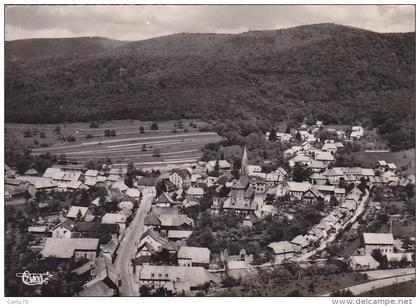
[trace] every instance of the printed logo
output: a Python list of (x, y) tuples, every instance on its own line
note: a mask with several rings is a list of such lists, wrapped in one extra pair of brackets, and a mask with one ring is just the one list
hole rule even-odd
[(53, 275), (47, 271), (48, 272), (42, 273), (30, 273), (29, 271), (25, 271), (22, 273), (16, 273), (16, 276), (22, 279), (22, 282), (27, 285), (33, 286), (34, 285), (41, 285), (46, 284), (48, 283), (48, 279), (52, 277)]

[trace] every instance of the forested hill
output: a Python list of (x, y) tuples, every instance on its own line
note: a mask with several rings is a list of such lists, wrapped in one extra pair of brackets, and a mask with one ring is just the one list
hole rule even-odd
[[(177, 34), (141, 41), (126, 43), (120, 42), (83, 44), (86, 38), (6, 42), (6, 87), (5, 106), (6, 122), (54, 122), (125, 118), (158, 120), (162, 119), (201, 118), (208, 120), (247, 120), (258, 118), (273, 121), (289, 119), (316, 118), (331, 123), (352, 123), (358, 120), (365, 125), (386, 125), (390, 131), (401, 127), (414, 130), (415, 109), (415, 33), (396, 33), (384, 34), (333, 24), (318, 24), (273, 31), (256, 31), (232, 35), (210, 34)], [(73, 44), (79, 46), (76, 53), (69, 47)], [(36, 53), (43, 56), (31, 56)]]

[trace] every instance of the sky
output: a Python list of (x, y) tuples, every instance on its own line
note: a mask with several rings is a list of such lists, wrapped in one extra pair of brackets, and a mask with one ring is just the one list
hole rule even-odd
[(52, 38), (94, 36), (98, 36), (122, 40), (140, 40), (165, 35), (184, 32), (197, 33), (239, 33), (251, 30), (282, 29), (306, 24), (325, 23), (334, 23), (352, 26), (379, 32), (408, 32), (415, 31), (415, 7), (411, 5), (367, 5), (363, 6), (349, 5), (318, 5), (259, 5), (255, 6), (243, 5), (165, 5), (116, 6), (104, 5), (99, 6), (49, 5), (38, 6), (32, 5), (18, 6), (5, 6), (5, 40), (11, 40), (29, 38)]

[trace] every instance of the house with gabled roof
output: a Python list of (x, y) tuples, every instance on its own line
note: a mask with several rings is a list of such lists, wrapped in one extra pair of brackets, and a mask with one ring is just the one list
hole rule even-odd
[(52, 231), (52, 238), (71, 238), (74, 232), (76, 232), (76, 223), (71, 220), (67, 220), (63, 222), (58, 224), (52, 228), (51, 233)]
[(395, 243), (394, 238), (392, 233), (363, 233), (363, 240), (366, 252), (366, 254), (372, 254), (373, 250), (378, 249), (380, 250), (383, 255), (385, 255), (390, 254), (394, 252), (394, 245)]
[(281, 263), (294, 257), (300, 248), (300, 247), (295, 244), (293, 244), (288, 241), (281, 241), (277, 242), (273, 242), (268, 245), (268, 247), (272, 250), (275, 260), (276, 263)]
[(101, 223), (106, 224), (115, 224), (119, 225), (120, 229), (120, 233), (121, 233), (125, 230), (127, 221), (127, 216), (123, 214), (119, 213), (106, 213), (102, 218)]
[(181, 246), (178, 251), (177, 256), (178, 266), (184, 266), (188, 267), (197, 266), (208, 268), (210, 261), (210, 249), (203, 247), (199, 247)]
[(99, 243), (99, 239), (87, 238), (73, 238), (69, 239), (65, 238), (47, 238), (46, 243), (43, 249), (40, 254), (44, 257), (52, 257), (60, 259), (70, 259), (72, 258), (77, 259), (82, 258), (86, 258), (90, 260), (94, 260), (97, 256)]
[(176, 169), (169, 174), (169, 181), (175, 185), (176, 185), (178, 189), (188, 188), (191, 184), (191, 173), (186, 169)]
[(146, 192), (156, 193), (156, 190), (157, 178), (153, 177), (147, 177), (145, 176), (138, 179), (137, 183), (137, 187), (142, 191), (148, 191)]
[(173, 205), (174, 203), (174, 202), (169, 195), (165, 192), (163, 192), (155, 199), (154, 204), (155, 205), (159, 207), (169, 207)]
[(302, 197), (302, 201), (305, 203), (310, 204), (315, 203), (318, 201), (322, 200), (324, 197), (318, 190), (318, 189), (313, 186), (303, 193)]
[(175, 294), (176, 293), (188, 292), (199, 289), (206, 283), (215, 282), (214, 277), (202, 267), (167, 266), (141, 265), (143, 266), (136, 266), (135, 274), (139, 281), (139, 286), (146, 286), (152, 289), (157, 289), (161, 287)]
[(169, 242), (169, 240), (161, 236), (156, 232), (150, 229), (143, 233), (138, 244), (137, 252), (136, 253), (136, 257), (147, 256), (151, 256), (151, 255), (159, 252), (164, 249), (168, 250), (169, 253), (175, 254), (178, 249), (177, 245)]
[(215, 161), (217, 160), (212, 160), (208, 162), (207, 163), (205, 167), (206, 172), (208, 173), (212, 172), (216, 170), (216, 164), (218, 163), (219, 170), (224, 171), (229, 171), (231, 170), (231, 166), (229, 162), (226, 160), (221, 160)]
[(75, 206), (71, 206), (66, 216), (68, 218), (74, 220), (79, 216), (80, 216), (80, 220), (79, 221), (83, 220), (87, 214), (89, 209), (87, 208), (89, 207)]
[(288, 181), (286, 187), (286, 193), (288, 193), (292, 199), (298, 199), (298, 200), (302, 199), (303, 194), (311, 188), (312, 186), (310, 183), (306, 182), (300, 182)]
[(307, 236), (299, 235), (294, 238), (294, 239), (290, 241), (291, 243), (298, 246), (298, 247), (297, 251), (300, 252), (305, 250), (309, 247), (310, 243), (310, 241)]

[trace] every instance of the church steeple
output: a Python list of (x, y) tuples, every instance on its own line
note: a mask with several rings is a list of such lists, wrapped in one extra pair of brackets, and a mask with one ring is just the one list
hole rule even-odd
[(247, 150), (245, 146), (244, 150), (241, 164), (241, 174), (247, 174), (248, 172), (248, 163)]

